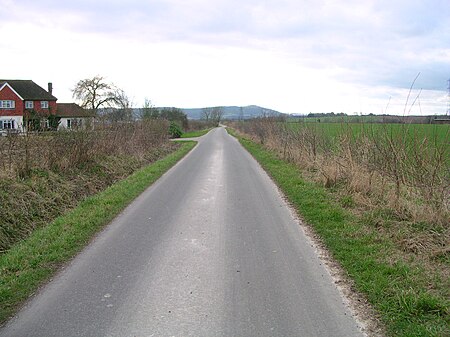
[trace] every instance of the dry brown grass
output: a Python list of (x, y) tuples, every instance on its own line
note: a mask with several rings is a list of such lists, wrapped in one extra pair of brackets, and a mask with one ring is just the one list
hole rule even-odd
[(78, 165), (82, 165), (101, 156), (128, 154), (135, 156), (145, 156), (147, 150), (168, 141), (168, 122), (161, 120), (149, 120), (135, 123), (119, 123), (104, 125), (99, 125), (93, 130), (84, 130), (46, 133), (12, 134), (5, 137), (0, 137), (0, 166), (4, 175), (26, 177), (29, 171), (33, 169), (64, 171)]
[(408, 137), (405, 132), (393, 135), (386, 127), (385, 132), (363, 134), (356, 136), (345, 124), (339, 137), (333, 138), (314, 126), (305, 128), (290, 128), (287, 122), (274, 118), (261, 118), (241, 123), (235, 123), (231, 126), (249, 138), (261, 143), (284, 159), (295, 164), (301, 169), (306, 179), (317, 182), (330, 189), (338, 202), (352, 212), (369, 226), (377, 228), (380, 234), (390, 237), (398, 248), (399, 255), (395, 258), (415, 260), (444, 276), (448, 274), (448, 264), (450, 256), (449, 173), (446, 144), (440, 145), (418, 137)]
[(0, 156), (0, 252), (6, 251), (16, 242), (25, 238), (34, 230), (44, 225), (74, 206), (81, 200), (102, 190), (113, 183), (129, 175), (139, 168), (158, 159), (174, 150), (178, 145), (169, 142), (167, 132), (168, 126), (166, 121), (152, 120), (140, 123), (113, 124), (89, 131), (77, 131), (42, 134), (14, 135), (0, 138), (0, 146), (3, 150)]

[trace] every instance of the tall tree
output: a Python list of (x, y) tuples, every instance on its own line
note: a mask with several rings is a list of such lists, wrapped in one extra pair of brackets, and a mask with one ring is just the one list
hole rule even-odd
[(97, 115), (98, 109), (105, 106), (109, 106), (117, 102), (116, 91), (116, 87), (112, 84), (106, 82), (104, 77), (98, 75), (90, 79), (85, 79), (78, 82), (73, 90), (73, 97), (81, 102), (81, 106), (86, 109), (90, 110)]

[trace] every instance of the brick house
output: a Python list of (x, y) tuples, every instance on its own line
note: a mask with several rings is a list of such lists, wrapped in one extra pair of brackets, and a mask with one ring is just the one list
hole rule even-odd
[(15, 130), (22, 131), (24, 130), (26, 118), (32, 114), (36, 114), (42, 117), (56, 114), (57, 110), (57, 98), (52, 95), (52, 84), (48, 82), (48, 92), (31, 80), (0, 80), (0, 130)]

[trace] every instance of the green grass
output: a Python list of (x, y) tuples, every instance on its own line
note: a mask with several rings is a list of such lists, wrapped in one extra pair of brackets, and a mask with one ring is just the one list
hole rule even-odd
[(349, 134), (355, 137), (366, 135), (370, 137), (375, 137), (380, 134), (387, 135), (394, 137), (404, 136), (407, 139), (417, 139), (421, 141), (425, 139), (431, 144), (448, 144), (450, 139), (450, 125), (428, 124), (396, 124), (366, 123), (348, 123), (344, 122), (340, 123), (324, 122), (320, 123), (314, 122), (308, 122), (304, 123), (300, 122), (291, 122), (287, 124), (292, 128), (310, 128), (322, 135), (334, 138), (344, 134)]
[(192, 149), (196, 142), (184, 142), (178, 150), (164, 158), (136, 172), (127, 178), (111, 186), (102, 192), (81, 202), (77, 208), (58, 218), (47, 226), (32, 233), (29, 238), (15, 245), (7, 252), (0, 256), (0, 322), (4, 321), (17, 310), (19, 306), (57, 271), (60, 266), (68, 261), (90, 242), (91, 238), (117, 215), (133, 200)]
[(449, 336), (449, 302), (445, 295), (445, 281), (434, 282), (444, 289), (440, 292), (429, 292), (430, 280), (426, 272), (418, 267), (399, 261), (390, 261), (395, 248), (394, 242), (378, 233), (375, 228), (369, 226), (346, 210), (343, 205), (335, 202), (329, 191), (317, 184), (305, 181), (297, 167), (280, 159), (273, 153), (266, 150), (262, 146), (244, 138), (239, 138), (242, 145), (253, 155), (279, 186), (304, 220), (312, 226), (336, 259), (354, 281), (358, 290), (366, 295), (369, 301), (380, 314), (390, 336)]
[(199, 130), (185, 133), (184, 132), (180, 138), (190, 138), (199, 137), (204, 135), (208, 133), (211, 129), (212, 128), (207, 128), (209, 129)]
[(289, 119), (289, 122), (294, 123), (319, 123), (319, 119), (321, 123), (373, 123), (382, 121), (382, 117), (378, 116), (353, 116), (350, 115), (346, 116), (331, 116), (311, 117), (307, 117), (295, 118)]

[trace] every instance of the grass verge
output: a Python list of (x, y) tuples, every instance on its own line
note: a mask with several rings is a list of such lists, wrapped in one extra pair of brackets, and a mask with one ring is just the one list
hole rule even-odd
[(208, 133), (212, 128), (207, 128), (209, 129), (199, 130), (185, 133), (184, 132), (180, 138), (190, 138), (199, 137), (204, 135)]
[(15, 245), (7, 252), (0, 256), (0, 322), (3, 322), (16, 311), (18, 307), (57, 271), (60, 266), (68, 261), (90, 242), (91, 238), (125, 208), (132, 201), (191, 150), (195, 146), (196, 142), (184, 142), (178, 150), (162, 159), (134, 173), (127, 178), (111, 186), (104, 191), (82, 201), (77, 208), (58, 218), (45, 227), (36, 231), (25, 240)]
[(400, 260), (392, 259), (396, 248), (394, 241), (378, 233), (377, 229), (367, 225), (363, 220), (354, 216), (336, 202), (327, 189), (315, 183), (305, 181), (298, 167), (280, 159), (273, 153), (267, 150), (263, 146), (242, 137), (237, 137), (242, 144), (272, 177), (305, 221), (312, 226), (335, 258), (354, 281), (358, 291), (366, 295), (369, 301), (380, 314), (389, 336), (449, 336), (449, 310), (448, 291), (448, 280), (431, 280), (426, 271), (416, 265)]

